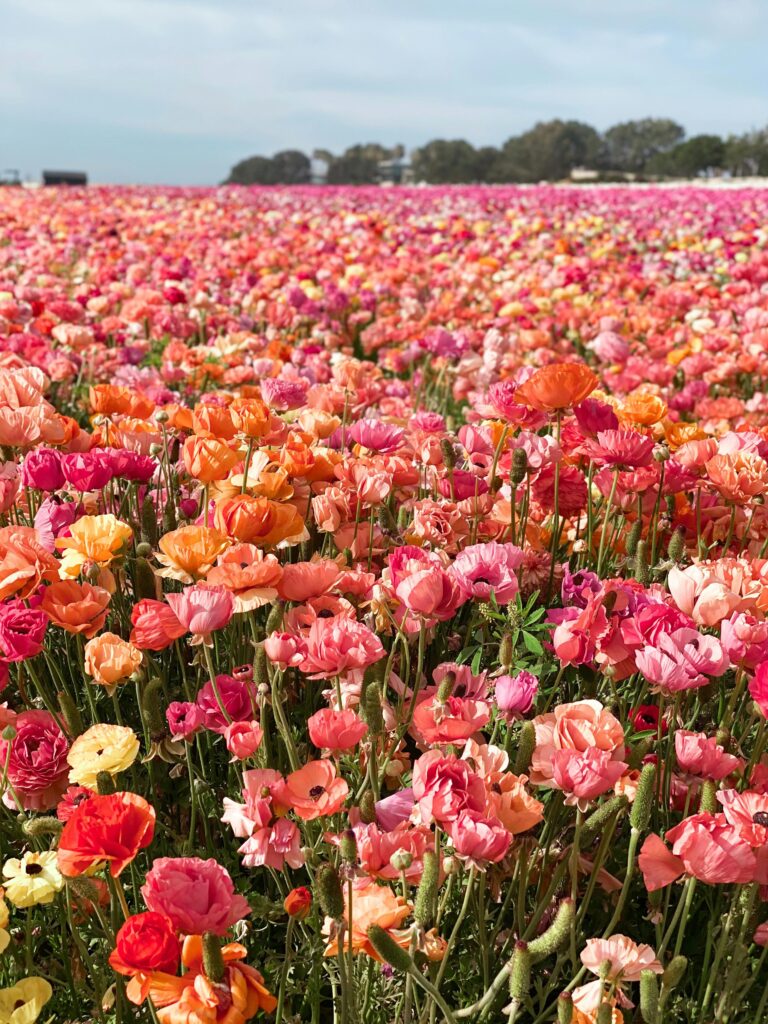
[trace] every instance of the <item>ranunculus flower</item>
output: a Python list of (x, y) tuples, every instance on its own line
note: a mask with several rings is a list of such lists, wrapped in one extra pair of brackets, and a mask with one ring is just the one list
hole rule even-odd
[(308, 719), (307, 723), (310, 739), (316, 747), (333, 751), (352, 750), (368, 732), (368, 726), (352, 710), (336, 710), (328, 708), (324, 708), (319, 710)]
[(349, 789), (347, 782), (342, 778), (338, 777), (333, 762), (326, 760), (313, 760), (287, 776), (278, 793), (280, 802), (293, 809), (298, 816), (306, 821), (333, 814), (340, 810), (348, 795)]
[(152, 842), (155, 823), (155, 810), (141, 797), (131, 792), (120, 792), (109, 795), (95, 795), (79, 804), (65, 824), (58, 843), (58, 867), (65, 877), (76, 877), (102, 865), (108, 865), (112, 877), (117, 877), (141, 850)]
[(113, 633), (105, 632), (89, 640), (85, 647), (85, 669), (96, 683), (111, 689), (118, 683), (123, 682), (141, 667), (142, 661), (141, 651), (135, 646)]
[(510, 847), (512, 836), (498, 819), (486, 817), (476, 812), (465, 810), (460, 813), (456, 819), (448, 824), (447, 831), (457, 856), (468, 864), (483, 870), (491, 863), (497, 863), (503, 859)]
[(203, 860), (196, 857), (164, 858), (155, 860), (140, 891), (149, 910), (165, 915), (178, 931), (186, 935), (200, 935), (207, 931), (222, 936), (231, 926), (251, 912), (247, 901), (240, 895), (235, 893), (231, 877), (224, 867), (213, 859)]
[(231, 619), (234, 612), (234, 598), (231, 592), (224, 588), (201, 584), (185, 588), (181, 593), (170, 593), (166, 595), (168, 604), (182, 626), (196, 637), (204, 638), (227, 625)]
[(385, 654), (384, 648), (378, 636), (367, 626), (343, 614), (326, 618), (317, 618), (312, 624), (306, 638), (306, 660), (300, 667), (310, 678), (326, 679), (344, 675), (354, 670), (364, 669), (380, 660)]
[(61, 464), (61, 454), (54, 449), (41, 447), (28, 452), (25, 457), (21, 469), (21, 476), (23, 485), (41, 491), (52, 492), (60, 489), (64, 483), (64, 475)]
[(70, 766), (69, 781), (95, 790), (97, 786), (97, 775), (103, 771), (115, 775), (126, 770), (133, 764), (139, 752), (140, 744), (137, 736), (129, 727), (103, 723), (98, 723), (76, 738), (66, 757)]
[(181, 623), (171, 607), (166, 603), (150, 599), (141, 599), (131, 610), (131, 620), (133, 627), (129, 641), (142, 650), (161, 651), (169, 646), (187, 632), (185, 625)]
[(529, 672), (521, 671), (514, 676), (506, 675), (498, 676), (495, 681), (495, 696), (497, 707), (511, 718), (519, 717), (527, 713), (531, 708), (538, 689), (538, 679)]
[[(55, 807), (67, 787), (69, 768), (67, 758), (69, 743), (54, 717), (48, 711), (35, 710), (22, 712), (15, 717), (16, 737), (10, 741), (0, 738), (0, 764), (4, 766), (8, 758), (8, 778), (24, 810), (45, 811)], [(2, 801), (9, 807), (16, 807), (10, 789), (6, 789)]]
[(131, 977), (156, 971), (175, 975), (179, 964), (180, 944), (176, 931), (166, 915), (150, 911), (131, 916), (121, 926), (116, 936), (116, 946), (109, 957), (109, 964), (118, 973)]
[(263, 739), (264, 734), (258, 722), (252, 720), (248, 721), (232, 721), (224, 731), (225, 742), (228, 750), (236, 760), (243, 760), (253, 755), (258, 749)]
[(456, 819), (462, 811), (468, 810), (480, 813), (485, 809), (485, 787), (481, 778), (471, 770), (469, 764), (453, 755), (443, 756), (440, 750), (432, 750), (422, 755), (415, 763), (413, 769), (413, 796), (418, 805), (425, 822), (437, 821), (440, 825)]
[(217, 675), (216, 680), (216, 691), (210, 679), (199, 691), (195, 703), (204, 715), (204, 727), (219, 734), (225, 734), (230, 722), (250, 721), (255, 715), (255, 691), (252, 683), (247, 680), (239, 680), (227, 675)]
[(48, 622), (48, 618), (44, 611), (27, 607), (20, 599), (13, 599), (0, 605), (0, 651), (8, 661), (19, 662), (35, 656), (41, 652)]

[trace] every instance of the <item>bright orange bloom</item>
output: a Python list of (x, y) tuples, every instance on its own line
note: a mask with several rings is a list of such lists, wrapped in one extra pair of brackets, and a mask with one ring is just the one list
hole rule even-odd
[(97, 684), (113, 689), (117, 683), (125, 681), (141, 666), (142, 654), (138, 648), (113, 633), (105, 632), (89, 640), (85, 647), (85, 669)]
[(279, 802), (293, 809), (300, 818), (306, 821), (336, 813), (342, 806), (349, 792), (349, 786), (344, 779), (337, 776), (334, 764), (327, 760), (316, 760), (306, 764), (301, 768), (287, 776), (279, 794)]
[(305, 530), (304, 520), (293, 505), (275, 502), (265, 498), (242, 494), (218, 502), (213, 519), (217, 529), (240, 542), (273, 546), (284, 540), (295, 541), (300, 540)]
[(98, 384), (91, 387), (89, 391), (89, 405), (92, 413), (106, 415), (118, 414), (144, 420), (148, 419), (154, 411), (155, 403), (144, 395), (131, 388), (108, 384)]
[(202, 959), (202, 937), (192, 935), (185, 938), (182, 950), (182, 963), (187, 971), (181, 978), (155, 971), (149, 975), (148, 994), (157, 1011), (160, 1024), (244, 1024), (261, 1011), (272, 1013), (278, 1002), (265, 987), (263, 977), (256, 969), (239, 962), (247, 956), (246, 948), (237, 943), (226, 944), (221, 950), (226, 972), (221, 982), (215, 983), (205, 976)]
[(199, 436), (224, 440), (230, 440), (235, 436), (236, 430), (232, 417), (228, 408), (208, 403), (201, 403), (196, 406), (193, 413), (192, 426), (194, 433)]
[(202, 437), (194, 435), (187, 438), (182, 449), (183, 462), (189, 474), (194, 478), (205, 484), (217, 480), (224, 479), (240, 459), (240, 455), (225, 443), (214, 438)]
[(42, 583), (59, 579), (59, 564), (55, 556), (43, 547), (34, 528), (18, 526), (0, 527), (0, 601), (14, 594), (23, 599), (33, 593)]
[(758, 455), (743, 451), (739, 451), (715, 456), (707, 461), (705, 468), (710, 480), (718, 490), (726, 501), (741, 503), (749, 502), (751, 498), (765, 493), (768, 488), (768, 463)]
[(550, 412), (568, 408), (581, 402), (593, 392), (599, 383), (597, 376), (583, 363), (561, 363), (546, 366), (538, 370), (515, 391), (515, 401), (520, 404), (528, 405), (541, 411)]
[(616, 410), (619, 420), (623, 423), (642, 426), (651, 426), (661, 421), (667, 415), (667, 405), (661, 398), (648, 392), (636, 391), (618, 404)]
[(167, 533), (159, 540), (160, 553), (155, 556), (164, 568), (157, 571), (160, 577), (175, 579), (184, 583), (192, 583), (205, 578), (215, 561), (229, 546), (229, 539), (217, 530), (206, 526), (189, 525)]
[(267, 406), (261, 399), (251, 398), (236, 398), (229, 408), (232, 421), (237, 431), (250, 438), (259, 438), (269, 433), (271, 426), (271, 414)]
[[(398, 896), (388, 887), (372, 882), (354, 890), (352, 898), (351, 919), (347, 892), (344, 886), (344, 919), (347, 926), (344, 936), (344, 949), (351, 947), (354, 953), (363, 953), (377, 960), (381, 959), (372, 946), (367, 934), (370, 927), (376, 925), (389, 932), (392, 938), (403, 948), (408, 948), (411, 937), (411, 929), (399, 930), (412, 909), (402, 896)], [(323, 931), (328, 938), (324, 956), (335, 956), (338, 952), (338, 942), (331, 918), (326, 918)]]
[(60, 837), (57, 860), (59, 871), (66, 877), (76, 877), (108, 864), (111, 876), (116, 878), (141, 850), (150, 844), (154, 835), (155, 809), (139, 795), (127, 791), (107, 795), (94, 795), (77, 806), (65, 824)]

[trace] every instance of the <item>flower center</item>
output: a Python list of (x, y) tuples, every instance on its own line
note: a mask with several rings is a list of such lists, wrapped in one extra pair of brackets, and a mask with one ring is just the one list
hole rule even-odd
[(28, 863), (25, 867), (25, 873), (28, 875), (36, 875), (42, 873), (43, 868), (40, 864), (36, 863)]
[(753, 823), (766, 827), (768, 827), (768, 812), (760, 811), (753, 814), (752, 819)]
[(316, 785), (310, 789), (309, 794), (312, 799), (317, 800), (325, 791), (324, 787), (320, 785)]

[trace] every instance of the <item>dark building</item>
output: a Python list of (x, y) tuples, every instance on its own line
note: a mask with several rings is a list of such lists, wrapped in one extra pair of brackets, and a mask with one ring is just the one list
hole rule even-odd
[(87, 185), (87, 175), (85, 172), (65, 171), (46, 171), (42, 172), (43, 185), (63, 185), (82, 186)]

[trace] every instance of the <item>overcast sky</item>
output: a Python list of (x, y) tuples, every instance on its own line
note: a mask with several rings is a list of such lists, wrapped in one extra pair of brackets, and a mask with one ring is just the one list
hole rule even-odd
[(216, 184), (240, 157), (287, 148), (340, 150), (356, 142), (416, 145), (435, 137), (463, 137), (475, 144), (498, 144), (543, 118), (578, 118), (603, 129), (618, 121), (648, 115), (674, 117), (692, 133), (742, 131), (768, 123), (768, 78), (764, 54), (768, 30), (768, 0), (0, 0), (0, 172), (11, 167), (37, 178), (43, 168), (87, 170), (93, 182)]

